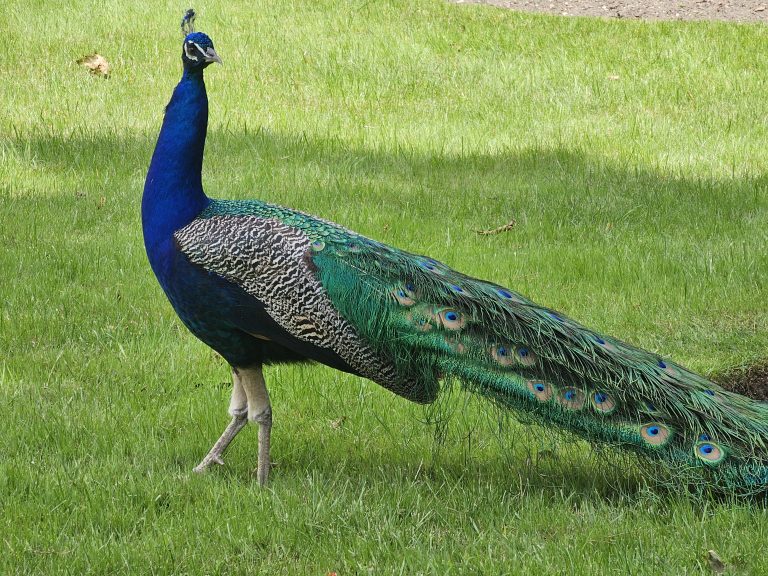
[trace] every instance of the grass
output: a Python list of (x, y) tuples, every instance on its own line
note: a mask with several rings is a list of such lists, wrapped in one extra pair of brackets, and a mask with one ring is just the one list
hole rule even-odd
[[(768, 513), (754, 504), (700, 501), (646, 490), (628, 466), (595, 472), (579, 451), (559, 444), (555, 461), (537, 431), (511, 424), (499, 435), (493, 415), (458, 392), (442, 402), (448, 421), (426, 426), (429, 414), (366, 382), (319, 367), (276, 368), (267, 372), (275, 411), (273, 484), (263, 491), (248, 474), (255, 461), (255, 432), (245, 431), (228, 454), (226, 467), (201, 478), (189, 472), (225, 425), (229, 378), (223, 361), (184, 331), (153, 279), (144, 255), (138, 215), (142, 183), (165, 103), (179, 76), (179, 4), (73, 2), (65, 11), (44, 2), (12, 2), (0, 14), (4, 52), (0, 78), (0, 355), (0, 573), (12, 573), (533, 574), (709, 574), (704, 552), (715, 548), (733, 574), (768, 574)], [(226, 64), (207, 73), (211, 115), (204, 179), (211, 196), (264, 199), (307, 210), (406, 249), (430, 254), (468, 273), (506, 284), (589, 325), (670, 357), (706, 375), (761, 361), (768, 350), (768, 160), (767, 27), (716, 23), (651, 23), (558, 18), (434, 1), (205, 3), (197, 26), (210, 34)], [(73, 60), (96, 49), (114, 65), (110, 80), (91, 78)], [(514, 219), (514, 230), (493, 237), (475, 234)]]

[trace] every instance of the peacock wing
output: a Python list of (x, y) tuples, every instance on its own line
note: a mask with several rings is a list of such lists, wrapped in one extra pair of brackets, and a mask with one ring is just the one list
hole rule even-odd
[[(326, 230), (330, 225), (292, 211), (259, 203), (219, 203), (173, 235), (177, 247), (191, 263), (236, 285), (251, 297), (253, 305), (263, 310), (281, 331), (262, 332), (263, 327), (246, 320), (246, 310), (230, 319), (234, 325), (258, 338), (274, 340), (312, 359), (340, 368), (337, 358), (343, 362), (343, 368), (376, 381), (398, 393), (417, 401), (426, 401), (415, 393), (416, 385), (407, 377), (399, 376), (388, 358), (372, 349), (358, 334), (355, 328), (335, 307), (317, 276), (311, 255), (318, 229)], [(299, 227), (290, 220), (301, 215)]]

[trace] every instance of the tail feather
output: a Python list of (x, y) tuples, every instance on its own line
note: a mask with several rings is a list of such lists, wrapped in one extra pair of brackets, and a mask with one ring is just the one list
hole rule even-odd
[(465, 276), (434, 260), (413, 255), (357, 236), (324, 237), (323, 249), (311, 255), (321, 281), (335, 305), (371, 346), (393, 361), (401, 374), (420, 374), (425, 386), (437, 386), (441, 376), (459, 379), (466, 387), (508, 408), (531, 416), (541, 422), (574, 432), (595, 443), (613, 445), (668, 462), (671, 467), (698, 468), (712, 483), (724, 487), (763, 491), (768, 485), (768, 405), (727, 391), (670, 360), (586, 328), (562, 314), (536, 304), (507, 288)]

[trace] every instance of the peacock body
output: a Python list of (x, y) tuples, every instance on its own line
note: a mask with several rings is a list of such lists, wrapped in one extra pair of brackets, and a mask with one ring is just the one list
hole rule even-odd
[(260, 424), (259, 480), (267, 481), (271, 410), (261, 370), (263, 364), (313, 360), (367, 378), (412, 401), (429, 404), (439, 395), (442, 379), (454, 379), (501, 406), (528, 415), (544, 424), (575, 432), (591, 442), (622, 447), (682, 469), (696, 469), (713, 485), (750, 491), (763, 491), (768, 484), (768, 405), (731, 393), (676, 363), (587, 328), (556, 311), (538, 305), (507, 288), (462, 274), (435, 260), (390, 247), (308, 214), (258, 201), (211, 200), (203, 193), (201, 174), (208, 110), (202, 69), (218, 58), (209, 37), (193, 32), (184, 39), (184, 74), (169, 104), (146, 181), (142, 210), (146, 249), (155, 274), (180, 318), (195, 335), (220, 353), (233, 367), (232, 423), (197, 470), (221, 461), (221, 454), (248, 417)]

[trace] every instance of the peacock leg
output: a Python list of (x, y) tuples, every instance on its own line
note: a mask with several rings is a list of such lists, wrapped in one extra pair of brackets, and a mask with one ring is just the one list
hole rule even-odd
[(270, 441), (272, 422), (272, 414), (269, 396), (263, 376), (261, 364), (253, 367), (239, 369), (240, 379), (247, 398), (248, 420), (259, 424), (258, 441), (258, 456), (257, 467), (254, 472), (260, 485), (264, 486), (267, 482), (270, 468)]
[(204, 472), (214, 463), (224, 465), (222, 455), (230, 443), (239, 432), (247, 424), (247, 397), (237, 370), (233, 368), (233, 389), (230, 403), (229, 412), (232, 417), (231, 421), (221, 436), (201, 462), (194, 468), (194, 472), (200, 473)]

